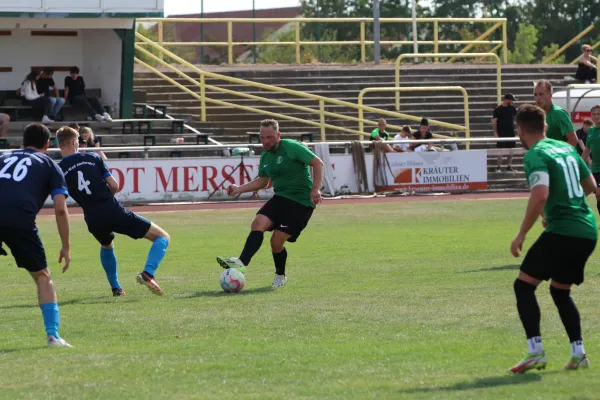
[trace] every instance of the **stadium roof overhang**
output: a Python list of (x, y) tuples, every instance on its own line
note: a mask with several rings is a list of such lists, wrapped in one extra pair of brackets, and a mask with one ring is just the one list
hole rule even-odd
[(126, 18), (4, 18), (0, 16), (0, 29), (37, 29), (60, 30), (100, 29), (132, 29), (134, 24), (134, 17)]

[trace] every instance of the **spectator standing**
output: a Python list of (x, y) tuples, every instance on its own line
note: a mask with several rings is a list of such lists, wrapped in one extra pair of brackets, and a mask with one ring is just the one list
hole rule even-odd
[(70, 102), (73, 107), (85, 109), (91, 118), (95, 119), (98, 121), (106, 121), (111, 122), (112, 118), (103, 108), (98, 98), (88, 97), (85, 90), (85, 82), (82, 76), (79, 75), (80, 71), (78, 67), (73, 67), (70, 71), (70, 75), (65, 78), (65, 87), (64, 98)]
[(50, 100), (43, 94), (38, 94), (36, 83), (41, 73), (40, 71), (32, 69), (21, 85), (20, 92), (22, 99), (24, 105), (33, 107), (37, 111), (41, 111), (43, 115), (41, 123), (46, 124), (54, 122), (51, 117), (52, 113), (52, 108)]
[(57, 87), (53, 78), (54, 70), (50, 67), (46, 67), (39, 78), (36, 83), (37, 89), (38, 94), (43, 95), (48, 98), (51, 104), (52, 110), (51, 119), (55, 119), (59, 114), (65, 103), (65, 99), (60, 97), (58, 87)]
[(583, 150), (585, 150), (585, 144), (587, 141), (588, 134), (589, 130), (590, 127), (594, 126), (594, 121), (593, 123), (592, 119), (586, 118), (583, 122), (582, 126), (583, 127), (576, 131), (576, 134), (578, 139), (578, 143), (577, 150), (580, 156), (581, 154), (582, 156)]
[[(492, 122), (493, 124), (494, 135), (496, 138), (515, 137), (514, 124), (515, 117), (517, 113), (517, 109), (513, 105), (513, 101), (517, 101), (513, 94), (507, 92), (503, 99), (503, 103), (494, 109)], [(512, 166), (513, 155), (512, 150), (516, 145), (516, 141), (504, 141), (502, 142), (497, 142), (496, 147), (500, 149), (509, 149), (509, 153), (507, 156), (507, 165), (506, 170), (509, 172), (517, 172)], [(497, 165), (496, 172), (501, 172), (501, 164), (503, 156), (499, 155), (497, 159)]]

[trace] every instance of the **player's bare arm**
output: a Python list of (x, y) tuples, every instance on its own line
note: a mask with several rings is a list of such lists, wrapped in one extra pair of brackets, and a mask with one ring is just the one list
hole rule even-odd
[(580, 182), (586, 196), (596, 192), (597, 184), (593, 175), (594, 174), (590, 174), (587, 178), (581, 180), (581, 182)]
[(311, 199), (312, 203), (316, 205), (320, 203), (322, 200), (320, 189), (322, 187), (324, 176), (324, 162), (318, 157), (314, 157), (308, 165), (313, 168), (313, 184), (311, 194)]
[(549, 186), (540, 184), (533, 187), (528, 202), (524, 218), (521, 224), (519, 232), (511, 244), (511, 252), (513, 256), (518, 257), (522, 249), (523, 243), (527, 234), (533, 226), (542, 212), (548, 197), (549, 191)]
[(269, 177), (259, 177), (254, 180), (242, 186), (238, 186), (234, 184), (228, 187), (228, 195), (233, 196), (249, 192), (253, 192), (258, 190), (263, 189), (268, 186), (269, 182)]
[(118, 192), (119, 188), (119, 185), (115, 178), (113, 176), (109, 176), (111, 177), (106, 178), (106, 183), (111, 193), (114, 195)]
[(573, 130), (565, 135), (566, 139), (566, 141), (574, 147), (577, 147), (578, 145), (579, 140), (576, 134)]
[(70, 233), (69, 216), (66, 201), (66, 195), (58, 194), (53, 198), (54, 204), (55, 216), (58, 230), (62, 245), (59, 258), (59, 264), (64, 260), (64, 265), (62, 269), (63, 273), (70, 267)]
[(585, 147), (583, 152), (582, 155), (583, 160), (589, 165), (587, 166), (591, 166), (592, 162), (590, 156), (591, 151), (590, 148), (586, 147)]
[(498, 137), (497, 126), (497, 118), (493, 118), (492, 121), (494, 136), (497, 137)]

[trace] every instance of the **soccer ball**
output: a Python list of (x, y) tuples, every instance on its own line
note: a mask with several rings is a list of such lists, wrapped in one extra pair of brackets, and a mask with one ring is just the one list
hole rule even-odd
[(245, 277), (242, 272), (234, 268), (230, 268), (225, 270), (222, 274), (220, 278), (220, 283), (222, 288), (225, 292), (232, 293), (236, 293), (242, 290), (245, 284)]

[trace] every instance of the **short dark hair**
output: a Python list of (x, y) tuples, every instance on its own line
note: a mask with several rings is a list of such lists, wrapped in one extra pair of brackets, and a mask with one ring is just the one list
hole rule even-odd
[(37, 149), (43, 149), (46, 144), (49, 140), (51, 135), (50, 130), (45, 126), (39, 123), (34, 123), (27, 126), (24, 131), (23, 136), (23, 147), (33, 147)]
[(525, 132), (530, 133), (543, 133), (545, 130), (545, 112), (539, 107), (535, 105), (527, 104), (522, 104), (518, 109), (516, 117), (516, 121), (517, 125), (521, 127)]
[(593, 112), (595, 109), (600, 108), (600, 104), (597, 104), (593, 106), (590, 111)]
[(422, 118), (421, 123), (420, 121), (420, 126), (429, 126), (429, 123), (427, 118)]
[(77, 131), (78, 133), (80, 129), (80, 128), (79, 124), (75, 122), (68, 124), (68, 127), (73, 129)]
[(70, 74), (76, 73), (77, 74), (81, 73), (80, 72), (79, 68), (76, 66), (75, 66), (70, 69)]
[(583, 125), (592, 126), (594, 125), (594, 123), (592, 119), (588, 118), (586, 118), (585, 120), (584, 118)]
[(47, 74), (53, 74), (54, 72), (54, 68), (52, 67), (44, 67), (43, 72)]
[(57, 139), (59, 143), (59, 146), (69, 142), (76, 138), (78, 138), (79, 134), (75, 129), (68, 127), (65, 126), (60, 128), (57, 132)]

